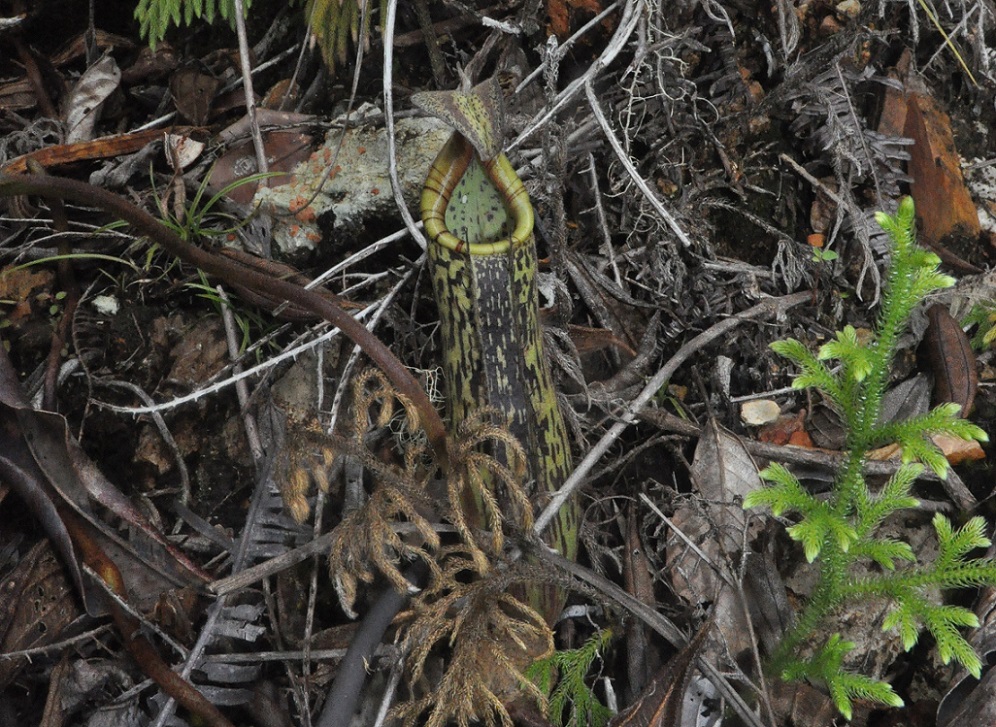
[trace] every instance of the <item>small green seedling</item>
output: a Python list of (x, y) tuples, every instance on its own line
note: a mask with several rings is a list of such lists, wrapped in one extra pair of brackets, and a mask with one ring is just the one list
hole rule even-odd
[(818, 248), (814, 247), (812, 250), (812, 258), (814, 262), (832, 262), (838, 258), (838, 253), (830, 249)]
[[(744, 508), (769, 506), (776, 515), (791, 514), (796, 523), (787, 529), (791, 538), (801, 543), (807, 560), (820, 566), (819, 579), (810, 601), (771, 657), (771, 670), (785, 679), (808, 679), (824, 683), (840, 713), (850, 719), (853, 699), (861, 698), (896, 707), (904, 704), (889, 684), (845, 669), (845, 658), (855, 645), (836, 633), (809, 658), (799, 657), (799, 651), (835, 610), (848, 603), (885, 599), (892, 605), (882, 627), (897, 631), (906, 651), (914, 647), (923, 628), (931, 633), (944, 663), (954, 659), (977, 677), (981, 674), (981, 659), (957, 629), (978, 626), (977, 616), (965, 608), (939, 603), (934, 596), (939, 590), (996, 584), (996, 563), (989, 559), (968, 557), (974, 549), (989, 547), (985, 520), (976, 516), (957, 529), (940, 513), (933, 518), (939, 553), (932, 563), (921, 563), (909, 543), (879, 534), (878, 529), (888, 515), (900, 509), (919, 506), (910, 489), (925, 465), (942, 478), (946, 477), (949, 462), (928, 437), (936, 433), (968, 440), (988, 441), (984, 430), (959, 417), (960, 406), (949, 402), (908, 420), (879, 423), (892, 361), (913, 309), (932, 291), (951, 286), (955, 280), (938, 272), (939, 258), (916, 245), (914, 203), (906, 197), (894, 217), (880, 212), (876, 218), (891, 240), (891, 262), (874, 335), (859, 340), (856, 330), (848, 325), (814, 355), (802, 342), (790, 339), (773, 343), (771, 348), (800, 367), (792, 388), (819, 390), (839, 412), (847, 430), (846, 461), (837, 474), (829, 499), (815, 498), (784, 465), (772, 464), (759, 474), (769, 485), (746, 496)], [(871, 490), (862, 470), (871, 450), (893, 442), (902, 449), (902, 466), (879, 490)]]

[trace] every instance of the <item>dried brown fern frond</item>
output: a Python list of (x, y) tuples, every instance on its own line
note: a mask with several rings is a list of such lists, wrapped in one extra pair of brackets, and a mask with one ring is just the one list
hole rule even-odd
[[(435, 577), (439, 568), (432, 554), (441, 544), (431, 522), (423, 513), (434, 511), (434, 503), (426, 490), (432, 469), (422, 465), (426, 452), (425, 444), (410, 443), (404, 450), (404, 468), (383, 462), (365, 448), (362, 437), (372, 427), (385, 427), (395, 416), (399, 403), (403, 413), (403, 426), (410, 431), (417, 431), (419, 418), (412, 404), (394, 389), (378, 369), (369, 369), (358, 377), (354, 385), (354, 406), (353, 439), (338, 445), (347, 454), (357, 459), (375, 478), (377, 486), (363, 507), (346, 515), (336, 529), (329, 553), (329, 570), (343, 609), (352, 617), (358, 582), (371, 583), (377, 573), (381, 573), (401, 592), (410, 587), (398, 567), (403, 559), (421, 558), (426, 563)], [(398, 533), (397, 526), (402, 520), (413, 526), (416, 536), (406, 540)], [(333, 447), (338, 440), (332, 437)]]
[[(554, 651), (553, 636), (542, 615), (509, 593), (510, 587), (523, 580), (523, 573), (514, 565), (504, 570), (492, 569), (488, 577), (469, 583), (462, 583), (452, 577), (442, 579), (450, 586), (440, 597), (432, 598), (440, 591), (426, 592), (417, 600), (414, 620), (404, 633), (403, 647), (407, 652), (412, 684), (423, 676), (428, 657), (435, 646), (446, 638), (454, 652), (440, 683), (429, 694), (398, 705), (393, 712), (409, 727), (428, 709), (427, 727), (440, 727), (452, 721), (462, 727), (479, 720), (490, 726), (501, 724), (509, 727), (513, 724), (504, 704), (523, 691), (542, 703), (545, 697), (523, 674), (524, 667)], [(473, 555), (465, 549), (448, 549), (447, 576), (476, 570)]]
[[(418, 487), (401, 487), (391, 484), (381, 484), (362, 507), (346, 516), (336, 529), (329, 553), (329, 570), (343, 609), (351, 617), (356, 618), (353, 610), (358, 582), (371, 583), (377, 573), (382, 573), (398, 591), (404, 592), (410, 587), (399, 568), (402, 558), (420, 558), (429, 566), (434, 578), (438, 577), (439, 568), (432, 554), (439, 546), (439, 539), (430, 522), (419, 513), (416, 504), (422, 497)], [(412, 524), (419, 537), (414, 542), (401, 538), (395, 527), (402, 518)]]
[[(478, 575), (488, 572), (488, 556), (494, 557), (501, 553), (504, 543), (505, 513), (511, 513), (517, 526), (523, 530), (531, 528), (533, 520), (532, 508), (526, 490), (528, 463), (523, 447), (507, 428), (490, 422), (495, 411), (483, 410), (461, 422), (455, 440), (450, 442), (451, 471), (447, 483), (449, 506), (448, 517), (458, 531), (473, 558)], [(492, 534), (486, 552), (472, 531), (472, 526), (484, 527)], [(488, 451), (502, 453), (500, 459)]]
[(288, 424), (295, 432), (278, 458), (274, 474), (284, 502), (292, 517), (299, 523), (304, 522), (310, 514), (310, 506), (307, 499), (312, 479), (323, 492), (328, 492), (330, 485), (328, 475), (336, 456), (336, 450), (315, 417), (299, 417), (292, 413), (288, 418)]
[(351, 442), (325, 431), (314, 416), (289, 412), (287, 426), (292, 432), (275, 468), (275, 477), (287, 508), (297, 522), (302, 522), (311, 514), (307, 498), (312, 480), (324, 492), (329, 492), (330, 486), (329, 475), (337, 455), (348, 455), (362, 460), (365, 466), (376, 469), (381, 465), (364, 447), (363, 436), (372, 427), (384, 427), (396, 416), (398, 404), (402, 413), (398, 428), (406, 436), (405, 457), (405, 472), (412, 473), (426, 454), (425, 438), (417, 436), (420, 431), (418, 414), (411, 402), (396, 391), (378, 369), (366, 369), (353, 383), (354, 417)]

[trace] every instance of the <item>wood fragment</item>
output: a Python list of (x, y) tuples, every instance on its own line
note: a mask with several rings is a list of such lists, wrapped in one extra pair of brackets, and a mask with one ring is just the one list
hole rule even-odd
[(977, 240), (980, 234), (977, 210), (965, 185), (949, 118), (931, 97), (913, 93), (909, 99), (903, 135), (914, 140), (907, 171), (913, 180), (911, 191), (916, 206), (917, 216), (922, 225), (921, 234), (925, 241), (933, 245), (942, 245), (953, 238)]

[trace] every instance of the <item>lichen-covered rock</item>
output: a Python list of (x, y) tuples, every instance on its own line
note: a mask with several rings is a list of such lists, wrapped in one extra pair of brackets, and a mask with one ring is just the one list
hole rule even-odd
[[(273, 218), (274, 255), (289, 257), (312, 251), (320, 245), (334, 244), (337, 234), (352, 236), (362, 231), (365, 223), (377, 219), (399, 217), (392, 193), (388, 171), (388, 138), (380, 112), (370, 105), (364, 105), (351, 117), (359, 125), (344, 131), (338, 127), (330, 130), (323, 145), (295, 169), (290, 183), (260, 190), (255, 197), (261, 212)], [(427, 170), (451, 131), (440, 122), (427, 118), (399, 119), (395, 125), (399, 177), (405, 198), (410, 207), (416, 207)], [(308, 204), (331, 164), (333, 170), (313, 200)], [(363, 118), (373, 119), (377, 122), (364, 126)]]

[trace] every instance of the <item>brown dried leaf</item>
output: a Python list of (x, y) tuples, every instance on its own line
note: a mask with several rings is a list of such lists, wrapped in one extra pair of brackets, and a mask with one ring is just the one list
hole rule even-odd
[(221, 86), (222, 82), (204, 70), (201, 64), (188, 64), (175, 72), (170, 80), (170, 90), (178, 112), (182, 117), (197, 126), (201, 126), (206, 123), (210, 115), (215, 96)]
[(928, 310), (928, 326), (924, 339), (924, 347), (929, 364), (934, 374), (933, 400), (935, 405), (947, 402), (959, 403), (962, 407), (962, 416), (968, 415), (972, 410), (978, 383), (976, 359), (967, 336), (945, 306), (937, 303)]
[[(89, 612), (92, 616), (101, 612), (98, 603), (86, 590), (79, 566), (78, 555), (61, 516), (60, 509), (72, 509), (91, 524), (110, 556), (140, 584), (134, 588), (134, 595), (156, 598), (159, 590), (206, 581), (208, 577), (154, 527), (144, 515), (99, 470), (72, 436), (65, 418), (55, 413), (34, 410), (26, 401), (8, 356), (0, 349), (0, 477), (14, 489), (35, 515), (68, 568)], [(135, 554), (130, 547), (97, 519), (93, 509), (94, 502), (100, 503), (159, 546), (154, 553)]]
[(96, 124), (100, 117), (105, 100), (120, 86), (121, 72), (112, 56), (106, 55), (89, 67), (74, 86), (66, 103), (66, 125), (68, 129), (66, 140), (70, 143), (92, 140)]
[[(9, 653), (48, 645), (60, 638), (61, 632), (78, 614), (72, 593), (73, 589), (49, 542), (41, 539), (0, 583), (0, 653)], [(0, 659), (0, 693), (9, 684), (28, 661), (27, 656), (15, 659)]]
[[(654, 589), (651, 562), (644, 551), (638, 520), (637, 508), (631, 504), (626, 517), (626, 536), (625, 556), (623, 561), (624, 579), (627, 592), (635, 598), (655, 609), (657, 605)], [(649, 628), (637, 619), (629, 619), (626, 624), (626, 646), (628, 683), (626, 684), (627, 694), (634, 700), (646, 685), (660, 660), (657, 650), (651, 647)]]
[(711, 622), (706, 624), (686, 646), (663, 666), (654, 677), (638, 701), (609, 721), (609, 727), (679, 727), (682, 723), (682, 706), (685, 692), (693, 672), (692, 667), (700, 652), (706, 636), (710, 629)]
[[(690, 472), (700, 497), (675, 511), (672, 524), (684, 537), (676, 535), (668, 540), (667, 560), (675, 593), (694, 604), (712, 602), (716, 633), (722, 651), (737, 657), (753, 648), (747, 617), (731, 575), (740, 561), (746, 518), (741, 503), (746, 494), (762, 486), (757, 466), (740, 439), (723, 429), (714, 420), (704, 429), (698, 444)], [(695, 544), (695, 549), (685, 542), (685, 537)]]

